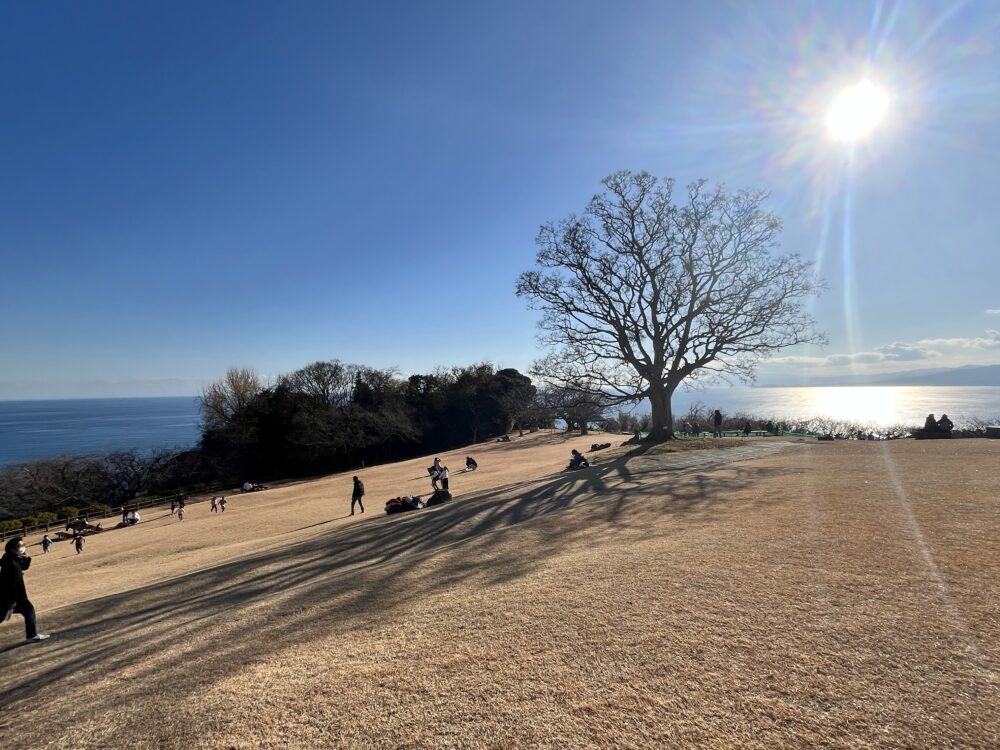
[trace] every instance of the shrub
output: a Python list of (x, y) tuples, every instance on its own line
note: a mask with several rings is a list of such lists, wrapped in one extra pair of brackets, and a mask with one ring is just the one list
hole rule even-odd
[(88, 514), (97, 517), (105, 517), (113, 515), (113, 510), (111, 506), (106, 504), (102, 504), (98, 503), (88, 508)]
[(38, 525), (49, 524), (54, 523), (58, 518), (58, 514), (51, 512), (38, 512), (35, 516)]
[(22, 520), (4, 520), (0, 522), (0, 531), (7, 532), (15, 532), (21, 530), (23, 525)]
[(32, 516), (27, 516), (20, 519), (19, 523), (23, 525), (26, 528), (34, 527), (39, 525), (38, 517)]
[(59, 509), (59, 514), (63, 517), (68, 520), (72, 520), (79, 516), (80, 512), (79, 508), (72, 506), (64, 506)]

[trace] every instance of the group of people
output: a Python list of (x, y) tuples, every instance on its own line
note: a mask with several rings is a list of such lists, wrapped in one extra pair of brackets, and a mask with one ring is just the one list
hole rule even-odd
[(435, 491), (442, 489), (449, 492), (449, 471), (448, 467), (443, 465), (440, 458), (436, 457), (432, 466), (428, 468), (428, 472), (431, 478), (432, 489)]
[(923, 429), (924, 437), (952, 437), (952, 431), (954, 427), (954, 423), (948, 418), (947, 414), (942, 414), (941, 418), (936, 420), (935, 415), (932, 413), (927, 416)]
[[(723, 437), (723, 416), (720, 409), (713, 412), (712, 420), (713, 432), (713, 436), (719, 438)], [(701, 426), (696, 420), (695, 422), (685, 421), (682, 426), (682, 434), (686, 436), (698, 436), (701, 432)], [(753, 425), (749, 420), (745, 420), (742, 430), (744, 437), (749, 437), (754, 429)], [(774, 425), (772, 421), (768, 421), (765, 428), (768, 433), (774, 433)]]
[(214, 495), (211, 500), (210, 512), (215, 513), (220, 512), (224, 512), (226, 508), (227, 500), (225, 496), (218, 497)]
[[(427, 470), (431, 480), (432, 490), (437, 491), (450, 492), (450, 473), (448, 467), (444, 465), (440, 457), (436, 457), (432, 465)], [(352, 476), (353, 485), (349, 516), (355, 515), (355, 507), (359, 508), (361, 514), (365, 512), (363, 500), (365, 493), (365, 487), (361, 479), (357, 476)], [(466, 456), (465, 463), (467, 473), (478, 469), (478, 463), (472, 456)]]
[[(26, 553), (25, 545), (22, 537), (13, 537), (5, 543), (4, 553), (0, 559), (0, 622), (4, 622), (14, 614), (20, 614), (24, 617), (27, 641), (34, 642), (45, 640), (51, 636), (38, 632), (34, 607), (27, 596), (23, 573), (30, 567), (31, 559)], [(186, 496), (179, 494), (171, 500), (171, 513), (177, 515), (179, 520), (183, 521), (186, 507)], [(122, 507), (123, 524), (130, 525), (139, 521), (139, 515), (137, 511)], [(225, 512), (226, 496), (213, 496), (211, 500), (211, 512)], [(77, 533), (73, 538), (74, 548), (77, 554), (82, 554), (85, 548), (86, 538), (83, 533)], [(41, 540), (42, 554), (48, 554), (55, 541), (46, 533)], [(89, 527), (85, 518), (78, 521), (85, 527)], [(363, 496), (363, 487), (355, 476), (356, 483), (361, 486), (361, 493)]]

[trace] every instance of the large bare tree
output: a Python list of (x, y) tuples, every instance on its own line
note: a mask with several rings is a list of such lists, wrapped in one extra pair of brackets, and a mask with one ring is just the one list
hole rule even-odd
[(753, 189), (731, 193), (702, 181), (691, 184), (682, 200), (675, 201), (673, 180), (660, 181), (646, 172), (621, 171), (604, 179), (605, 192), (593, 197), (584, 214), (541, 226), (537, 239), (537, 269), (523, 273), (517, 281), (516, 293), (542, 312), (539, 341), (552, 349), (531, 371), (552, 385), (598, 391), (613, 402), (626, 403), (649, 398), (652, 420), (650, 440), (673, 437), (671, 398), (678, 385), (708, 376), (731, 375), (752, 381), (757, 362), (782, 348), (802, 343), (823, 341), (804, 305), (820, 289), (810, 263), (793, 254), (775, 255), (781, 220), (763, 207), (767, 194)]

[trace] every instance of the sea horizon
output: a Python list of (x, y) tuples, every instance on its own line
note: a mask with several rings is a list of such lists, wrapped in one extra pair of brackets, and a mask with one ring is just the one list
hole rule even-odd
[[(200, 413), (196, 396), (175, 396), (32, 399), (0, 400), (0, 467), (61, 456), (97, 455), (120, 450), (190, 449), (200, 440)], [(674, 393), (673, 416), (680, 420), (693, 405), (720, 410), (729, 415), (746, 414), (763, 419), (809, 420), (815, 418), (827, 418), (880, 426), (922, 423), (927, 413), (948, 414), (957, 424), (973, 419), (1000, 420), (1000, 386), (793, 386), (715, 387)], [(632, 411), (644, 412), (642, 405)]]

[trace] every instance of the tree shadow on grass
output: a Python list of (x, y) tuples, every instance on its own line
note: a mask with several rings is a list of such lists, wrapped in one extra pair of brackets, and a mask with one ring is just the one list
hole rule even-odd
[(459, 582), (475, 576), (486, 586), (502, 584), (524, 576), (544, 565), (546, 560), (580, 544), (636, 542), (670, 533), (661, 521), (666, 515), (684, 522), (707, 522), (728, 505), (733, 492), (784, 470), (730, 462), (776, 452), (781, 446), (771, 443), (769, 448), (647, 455), (643, 446), (583, 471), (569, 472), (458, 498), (442, 506), (338, 528), (278, 550), (273, 549), (135, 590), (88, 601), (42, 614), (44, 625), (58, 636), (28, 652), (18, 651), (16, 670), (0, 661), (1, 708), (7, 709), (27, 700), (35, 711), (50, 713), (44, 720), (68, 727), (81, 717), (114, 710), (122, 698), (113, 691), (88, 691), (85, 700), (78, 686), (80, 676), (96, 672), (99, 678), (126, 669), (144, 681), (144, 694), (183, 694), (227, 677), (253, 662), (312, 637), (349, 632), (363, 623), (392, 623), (409, 603), (446, 592)]

